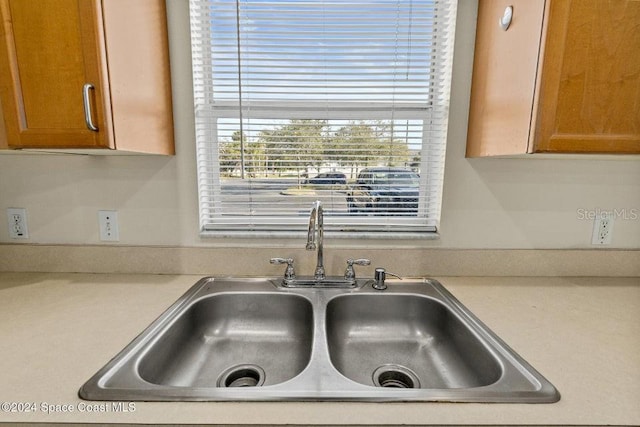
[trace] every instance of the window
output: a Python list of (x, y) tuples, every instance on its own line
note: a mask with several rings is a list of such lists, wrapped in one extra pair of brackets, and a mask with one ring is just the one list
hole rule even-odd
[(305, 230), (312, 202), (323, 201), (326, 231), (394, 235), (436, 232), (440, 214), (456, 5), (456, 0), (190, 0), (200, 215), (202, 234), (245, 232), (292, 232)]

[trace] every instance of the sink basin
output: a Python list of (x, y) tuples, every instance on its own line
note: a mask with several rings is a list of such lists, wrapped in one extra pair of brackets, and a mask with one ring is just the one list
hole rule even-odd
[(312, 307), (308, 300), (295, 295), (264, 293), (233, 293), (215, 295), (204, 298), (189, 306), (176, 320), (149, 348), (141, 359), (138, 368), (141, 379), (153, 384), (181, 387), (227, 387), (242, 384), (246, 386), (271, 385), (289, 380), (301, 372), (310, 360), (313, 331), (313, 316)]
[(397, 295), (381, 293), (376, 295), (350, 295), (338, 297), (329, 302), (327, 309), (327, 332), (329, 352), (333, 365), (345, 376), (359, 383), (371, 386), (436, 389), (481, 387), (496, 383), (503, 373), (500, 363), (491, 351), (469, 327), (447, 307), (438, 301), (425, 297), (413, 295)]
[(395, 401), (507, 402), (550, 403), (561, 397), (553, 385), (497, 337), (439, 283), (430, 279), (409, 279), (391, 282), (385, 291), (374, 290), (368, 281), (358, 280), (353, 288), (284, 287), (280, 278), (208, 278), (199, 281), (126, 347), (81, 387), (78, 395), (87, 400), (164, 401), (299, 401), (306, 400)]

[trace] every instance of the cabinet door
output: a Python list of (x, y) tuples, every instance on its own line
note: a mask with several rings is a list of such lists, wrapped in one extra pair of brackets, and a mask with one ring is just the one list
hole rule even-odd
[[(467, 157), (520, 154), (525, 153), (528, 148), (537, 71), (544, 10), (545, 0), (480, 0), (478, 7), (478, 14), (468, 133)], [(508, 6), (512, 6), (513, 16), (511, 24), (505, 32), (498, 23)]]
[[(108, 95), (106, 75), (103, 71), (104, 55), (101, 10), (98, 0), (0, 0), (0, 13), (2, 20), (2, 30), (0, 34), (0, 94), (3, 104), (8, 143), (10, 147), (42, 147), (110, 147), (108, 122), (105, 118), (105, 107)], [(90, 130), (87, 126), (82, 90), (87, 83), (94, 87), (88, 90), (89, 112), (98, 131)]]
[(535, 152), (640, 153), (640, 1), (624, 0), (560, 0), (549, 2), (549, 13), (536, 126), (535, 131)]

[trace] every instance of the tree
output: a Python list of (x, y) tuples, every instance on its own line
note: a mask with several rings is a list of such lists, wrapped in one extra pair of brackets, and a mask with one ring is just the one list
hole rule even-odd
[(398, 166), (402, 167), (406, 166), (409, 161), (410, 153), (408, 143), (404, 141), (396, 136), (401, 131), (395, 123), (388, 121), (377, 121), (373, 124), (374, 128), (374, 131), (378, 139), (380, 152), (386, 159), (385, 166), (393, 167)]
[(298, 179), (298, 184), (301, 184), (301, 176), (303, 171), (308, 174), (308, 167), (313, 165), (318, 168), (324, 163), (323, 152), (323, 142), (326, 138), (326, 128), (327, 122), (322, 120), (292, 120), (288, 123), (272, 129), (261, 130), (258, 140), (263, 146), (269, 157), (269, 164), (272, 169), (280, 172), (287, 169), (295, 169)]
[(229, 141), (223, 141), (219, 143), (219, 160), (221, 173), (228, 176), (232, 176), (236, 170), (242, 170), (244, 167), (244, 173), (249, 177), (255, 177), (262, 171), (266, 172), (266, 147), (261, 141), (252, 141), (243, 133), (238, 130), (233, 132)]
[(384, 164), (388, 166), (405, 166), (409, 156), (409, 148), (405, 142), (393, 137), (394, 131), (389, 121), (352, 121), (336, 131), (325, 152), (327, 158), (343, 166), (351, 168), (351, 177), (355, 176), (361, 168), (378, 165), (382, 154), (386, 160)]
[(295, 171), (300, 185), (302, 174), (308, 175), (310, 167), (320, 170), (324, 165), (333, 164), (351, 168), (351, 177), (355, 176), (361, 168), (380, 165), (405, 167), (409, 165), (411, 155), (407, 142), (395, 137), (397, 132), (390, 121), (351, 121), (335, 131), (327, 120), (295, 119), (284, 124), (271, 128), (262, 129), (255, 140), (250, 140), (238, 130), (233, 133), (230, 140), (220, 144), (220, 159), (221, 171), (231, 176), (237, 168), (244, 168), (244, 172), (252, 178), (263, 172), (266, 177), (271, 173), (281, 174), (287, 171)]
[(351, 177), (357, 174), (359, 168), (369, 166), (374, 157), (373, 156), (376, 150), (376, 146), (378, 141), (371, 127), (363, 121), (357, 122), (353, 121), (335, 132), (331, 150), (332, 156), (335, 161), (341, 165), (351, 167)]
[(240, 154), (241, 148), (241, 135), (240, 131), (235, 131), (232, 135), (230, 141), (220, 141), (218, 149), (218, 155), (221, 173), (228, 176), (232, 176), (235, 170), (241, 168)]

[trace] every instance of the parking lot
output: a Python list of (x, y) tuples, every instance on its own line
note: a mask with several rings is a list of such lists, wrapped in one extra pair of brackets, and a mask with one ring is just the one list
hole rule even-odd
[(326, 215), (347, 215), (346, 190), (344, 186), (321, 185), (309, 186), (305, 185), (299, 188), (297, 179), (273, 179), (257, 179), (243, 180), (237, 179), (223, 180), (221, 188), (222, 203), (229, 209), (226, 213), (239, 214), (237, 215), (248, 214), (247, 210), (249, 205), (253, 215), (272, 215), (285, 210), (297, 210), (300, 215), (308, 215), (312, 203), (316, 200), (320, 200), (323, 204)]

